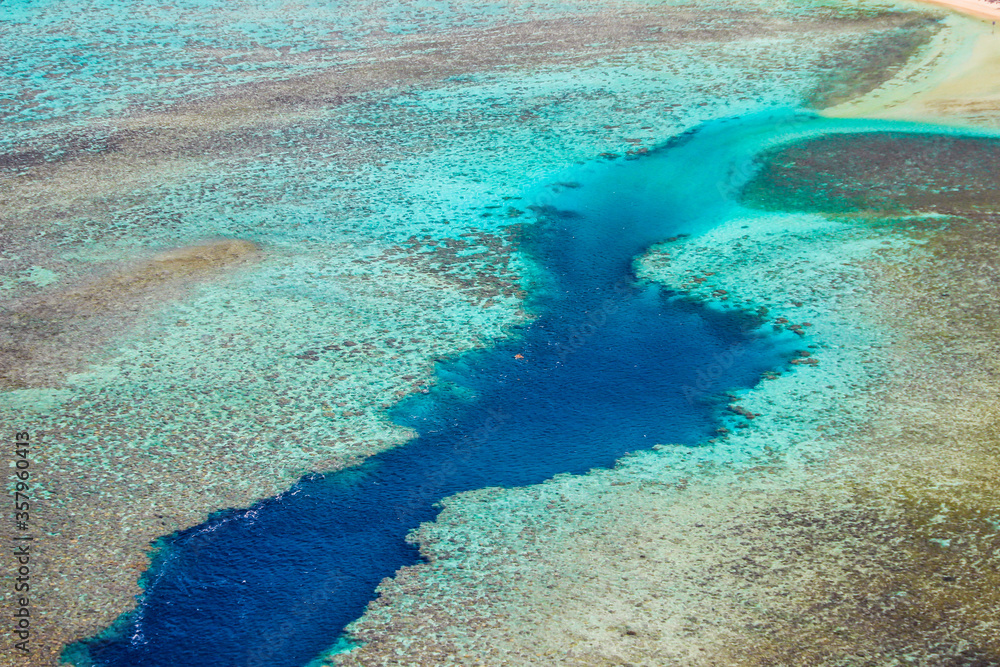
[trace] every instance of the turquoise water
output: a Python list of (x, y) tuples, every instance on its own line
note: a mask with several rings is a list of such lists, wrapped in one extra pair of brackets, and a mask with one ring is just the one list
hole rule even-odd
[[(413, 395), (391, 409), (391, 419), (420, 433), (413, 441), (340, 473), (306, 477), (286, 493), (245, 510), (225, 513), (166, 539), (144, 582), (146, 591), (137, 609), (100, 637), (69, 649), (68, 656), (105, 665), (304, 665), (345, 638), (343, 629), (362, 614), (379, 581), (420, 558), (404, 537), (420, 523), (435, 519), (441, 498), (475, 488), (536, 484), (559, 473), (579, 473), (611, 465), (624, 454), (661, 443), (697, 445), (711, 437), (718, 423), (723, 391), (753, 385), (764, 371), (781, 366), (804, 343), (795, 335), (760, 335), (757, 317), (736, 311), (724, 312), (681, 299), (658, 286), (635, 281), (631, 263), (651, 244), (749, 214), (736, 203), (743, 184), (757, 172), (753, 156), (773, 146), (839, 133), (897, 132), (959, 134), (944, 128), (898, 123), (820, 119), (808, 113), (780, 112), (710, 122), (637, 159), (592, 162), (565, 174), (557, 183), (538, 187), (530, 197), (535, 220), (522, 245), (540, 271), (527, 305), (536, 318), (509, 339), (437, 365), (438, 384), (428, 393)], [(710, 368), (724, 370), (709, 391), (688, 392)]]
[[(391, 399), (387, 377), (424, 373), (423, 360), (493, 337), (511, 320), (454, 299), (441, 307), (442, 326), (411, 326), (415, 307), (341, 288), (341, 278), (354, 270), (342, 249), (361, 256), (420, 233), (446, 239), (476, 228), (498, 231), (509, 220), (480, 216), (482, 204), (522, 194), (521, 185), (604, 151), (625, 153), (709, 118), (798, 101), (830, 49), (813, 38), (776, 67), (767, 57), (776, 41), (679, 44), (634, 62), (457, 77), (444, 87), (357, 100), (305, 122), (252, 133), (248, 155), (208, 149), (177, 183), (159, 173), (149, 190), (114, 197), (96, 213), (42, 219), (72, 262), (98, 262), (217, 236), (251, 238), (279, 258), (239, 285), (207, 289), (202, 298), (170, 307), (154, 340), (138, 341), (108, 377), (61, 392), (75, 401), (53, 419), (52, 476), (84, 481), (61, 501), (72, 508), (102, 505), (122, 513), (88, 538), (101, 554), (150, 514), (193, 503), (177, 520), (186, 526), (209, 509), (243, 504), (225, 494), (230, 488), (252, 488), (253, 499), (286, 487), (297, 475), (368, 453), (352, 442), (385, 437), (379, 429), (324, 412), (329, 403), (369, 409)], [(713, 433), (721, 390), (753, 384), (761, 369), (781, 363), (793, 341), (760, 338), (753, 317), (726, 316), (679, 301), (655, 286), (633, 285), (630, 262), (647, 245), (732, 214), (731, 191), (747, 175), (756, 145), (729, 145), (742, 131), (774, 136), (782, 118), (712, 124), (684, 142), (636, 161), (588, 164), (529, 196), (536, 228), (526, 241), (534, 261), (545, 269), (529, 305), (538, 317), (512, 341), (438, 366), (439, 387), (393, 409), (392, 418), (419, 431), (420, 439), (348, 473), (313, 479), (246, 512), (229, 513), (169, 539), (147, 581), (141, 608), (93, 646), (95, 658), (109, 664), (300, 664), (335, 642), (345, 624), (359, 615), (380, 577), (417, 558), (402, 536), (419, 522), (435, 518), (434, 500), (477, 486), (531, 484), (561, 472), (582, 472), (659, 441), (697, 444)], [(203, 100), (242, 83), (283, 80), (352, 62), (366, 48), (442, 27), (489, 26), (537, 12), (549, 18), (581, 10), (556, 3), (492, 3), (464, 13), (450, 3), (257, 3), (208, 0), (120, 5), (104, 1), (8, 0), (1, 5), (5, 150), (44, 153), (47, 159), (102, 150), (118, 124), (182, 101)], [(302, 352), (380, 327), (438, 345), (423, 357), (381, 363), (354, 381), (330, 377), (334, 362), (301, 360)], [(201, 469), (177, 473), (177, 463), (193, 440), (233, 443)], [(677, 390), (720, 362), (727, 370), (703, 401), (692, 405)], [(25, 277), (73, 285), (75, 264), (41, 261)], [(94, 588), (101, 584), (82, 556), (59, 582), (67, 598), (75, 598), (81, 570)], [(346, 161), (335, 138), (344, 133), (373, 148), (358, 165)], [(380, 539), (354, 543), (343, 533), (357, 520)], [(220, 343), (230, 331), (249, 341), (237, 349)], [(351, 517), (350, 504), (374, 507), (371, 516)], [(289, 555), (277, 565), (254, 545)], [(130, 415), (98, 425), (92, 414)], [(334, 452), (328, 456), (305, 454), (305, 445)], [(386, 276), (388, 292), (407, 283)], [(278, 395), (293, 399), (286, 409), (273, 402)], [(18, 398), (35, 409), (36, 394)]]
[[(168, 539), (145, 580), (146, 592), (136, 612), (123, 618), (110, 634), (87, 644), (91, 660), (103, 665), (303, 665), (336, 643), (346, 625), (361, 615), (378, 582), (402, 566), (418, 562), (417, 550), (405, 541), (406, 533), (438, 513), (434, 503), (453, 493), (484, 487), (535, 484), (559, 473), (584, 473), (596, 466), (610, 466), (625, 453), (663, 443), (699, 444), (716, 429), (722, 390), (753, 385), (764, 371), (781, 365), (801, 343), (796, 336), (780, 338), (755, 334), (760, 322), (750, 315), (723, 314), (677, 298), (656, 285), (636, 283), (631, 267), (633, 259), (651, 244), (707, 224), (733, 206), (720, 180), (720, 167), (729, 162), (728, 144), (740, 124), (727, 121), (708, 125), (641, 159), (586, 166), (561, 185), (535, 193), (536, 221), (524, 246), (545, 273), (528, 304), (537, 317), (511, 339), (438, 365), (439, 384), (428, 394), (413, 395), (392, 409), (392, 419), (419, 432), (419, 438), (344, 472), (306, 478), (288, 492), (244, 511), (225, 513)], [(721, 363), (726, 370), (714, 390), (694, 400), (683, 389), (697, 384), (699, 372)], [(742, 123), (751, 128), (768, 120), (752, 119)]]

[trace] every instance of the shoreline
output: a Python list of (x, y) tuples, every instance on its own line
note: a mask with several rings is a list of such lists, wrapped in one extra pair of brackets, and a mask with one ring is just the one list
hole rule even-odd
[[(911, 121), (993, 131), (1000, 130), (1000, 80), (983, 75), (1000, 67), (1000, 39), (990, 24), (952, 7), (955, 11), (943, 19), (941, 28), (931, 41), (891, 78), (866, 94), (822, 110), (821, 115), (829, 117), (873, 118)], [(996, 15), (1000, 18), (1000, 5)]]
[(968, 15), (974, 16), (981, 19), (995, 21), (1000, 19), (1000, 3), (989, 2), (985, 0), (915, 0), (918, 2), (943, 7)]

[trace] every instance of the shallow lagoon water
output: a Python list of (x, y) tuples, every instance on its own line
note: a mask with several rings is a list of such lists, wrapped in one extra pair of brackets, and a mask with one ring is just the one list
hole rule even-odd
[[(663, 443), (696, 445), (714, 434), (723, 390), (753, 385), (765, 370), (779, 366), (799, 341), (756, 334), (757, 319), (748, 315), (724, 314), (673, 297), (657, 285), (635, 283), (632, 260), (651, 244), (690, 229), (732, 205), (718, 179), (727, 144), (711, 129), (683, 138), (644, 158), (581, 166), (575, 180), (540, 190), (533, 196), (538, 220), (526, 235), (525, 249), (541, 269), (529, 306), (537, 318), (506, 341), (438, 364), (438, 383), (430, 393), (411, 396), (393, 409), (393, 420), (416, 429), (419, 438), (344, 472), (304, 479), (290, 491), (247, 510), (223, 514), (167, 540), (145, 581), (146, 592), (136, 612), (121, 619), (110, 635), (90, 643), (91, 659), (105, 665), (303, 665), (336, 643), (346, 625), (361, 615), (379, 580), (420, 559), (416, 549), (404, 540), (410, 529), (435, 517), (437, 500), (473, 488), (535, 484), (560, 473), (583, 473), (595, 467), (610, 466), (625, 453)], [(726, 369), (719, 383), (693, 401), (690, 392), (712, 367)]]

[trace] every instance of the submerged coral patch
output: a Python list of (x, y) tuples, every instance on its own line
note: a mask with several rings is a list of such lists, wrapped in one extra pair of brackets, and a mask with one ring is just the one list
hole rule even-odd
[(842, 214), (872, 212), (880, 215), (970, 213), (979, 210), (1000, 208), (1000, 139), (884, 132), (886, 133), (840, 134), (791, 145), (760, 156), (760, 172), (743, 188), (742, 199), (745, 203), (773, 210), (799, 210)]

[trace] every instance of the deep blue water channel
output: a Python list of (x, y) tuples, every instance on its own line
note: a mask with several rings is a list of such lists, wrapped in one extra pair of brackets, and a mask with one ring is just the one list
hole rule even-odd
[(729, 365), (716, 391), (752, 386), (765, 370), (783, 365), (793, 343), (750, 333), (758, 323), (746, 315), (726, 314), (678, 299), (657, 286), (637, 283), (631, 268), (633, 259), (652, 243), (690, 229), (727, 206), (722, 188), (713, 188), (711, 154), (723, 144), (694, 135), (642, 158), (582, 169), (578, 183), (542, 190), (535, 197), (537, 218), (523, 246), (545, 272), (528, 304), (538, 317), (508, 340), (437, 365), (438, 385), (428, 394), (416, 394), (392, 409), (393, 420), (417, 429), (419, 438), (346, 471), (304, 478), (290, 491), (245, 510), (228, 512), (168, 538), (145, 581), (146, 591), (136, 612), (122, 618), (116, 628), (86, 645), (95, 664), (122, 666), (302, 667), (337, 642), (347, 624), (361, 616), (380, 580), (419, 560), (418, 551), (403, 538), (420, 523), (436, 518), (436, 501), (462, 491), (484, 487), (537, 484), (559, 473), (584, 473), (595, 467), (608, 467), (626, 453), (662, 443), (698, 444), (713, 434), (722, 400), (687, 401), (682, 389), (721, 358)]

